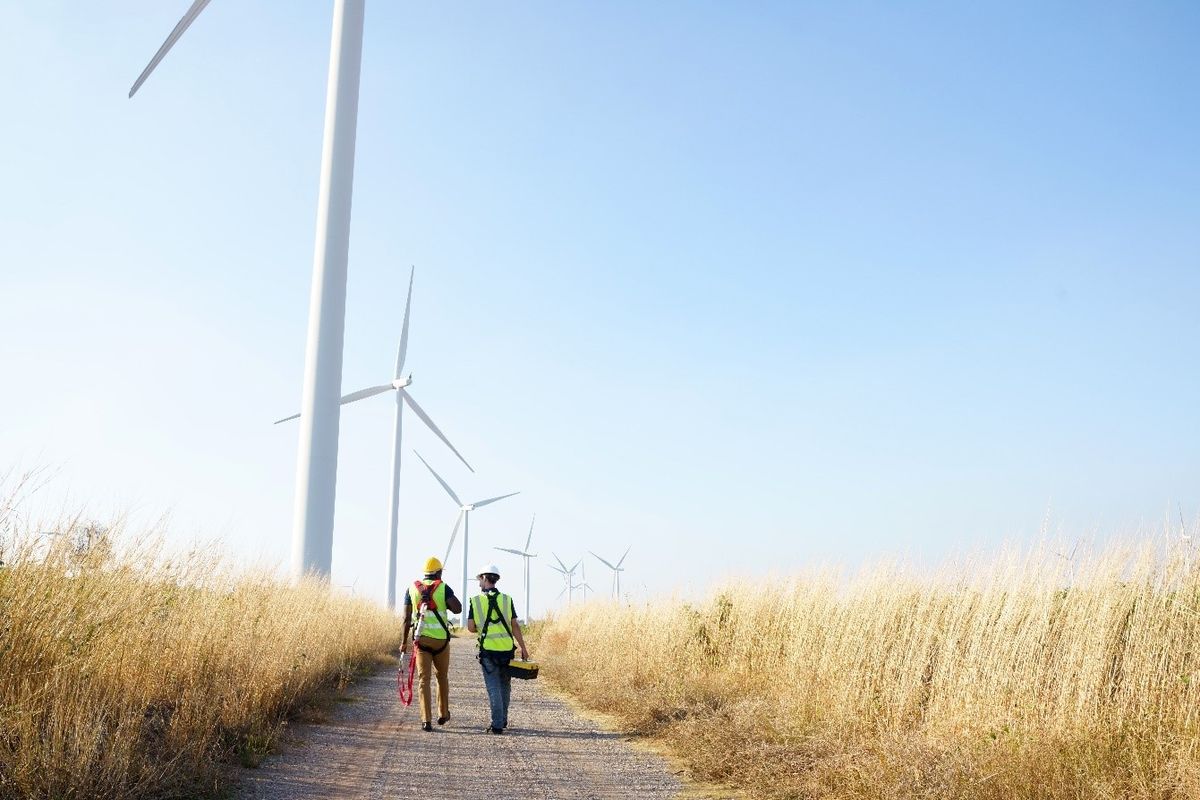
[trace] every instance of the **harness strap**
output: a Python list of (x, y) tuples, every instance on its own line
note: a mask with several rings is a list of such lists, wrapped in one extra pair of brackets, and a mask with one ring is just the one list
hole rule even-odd
[(497, 619), (501, 624), (511, 640), (513, 639), (512, 632), (509, 625), (500, 612), (497, 601), (498, 593), (484, 595), (487, 599), (488, 607), (485, 613), (485, 619), (479, 635), (479, 647), (481, 651), (485, 650), (484, 645), (486, 638), (488, 629), (492, 621), (492, 612), (494, 611)]
[(445, 650), (449, 645), (450, 641), (448, 638), (441, 646), (435, 649), (431, 649), (423, 646), (418, 641), (414, 641), (414, 645), (415, 649), (428, 653), (432, 656), (436, 656)]
[[(440, 579), (436, 579), (427, 586), (420, 581), (414, 581), (414, 587), (418, 590), (421, 600), (421, 610), (432, 612), (435, 619), (447, 633), (447, 646), (449, 642), (450, 627), (440, 613), (434, 596), (435, 591), (443, 583)], [(425, 650), (434, 654), (440, 653), (446, 647), (444, 646), (435, 651)]]

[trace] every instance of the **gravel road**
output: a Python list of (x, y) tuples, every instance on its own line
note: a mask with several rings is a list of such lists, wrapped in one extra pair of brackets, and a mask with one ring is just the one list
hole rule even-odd
[(406, 709), (395, 697), (395, 670), (385, 670), (361, 681), (352, 688), (353, 702), (339, 703), (327, 724), (298, 727), (283, 741), (281, 754), (268, 757), (257, 770), (242, 770), (241, 800), (282, 800), (486, 797), (496, 800), (542, 798), (558, 800), (598, 800), (610, 798), (673, 799), (682, 789), (663, 759), (630, 746), (622, 734), (603, 731), (544, 690), (540, 681), (513, 681), (510, 727), (502, 737), (486, 733), (488, 721), (487, 701), (472, 641), (456, 639), (451, 646), (451, 721), (429, 734), (420, 730), (418, 700)]

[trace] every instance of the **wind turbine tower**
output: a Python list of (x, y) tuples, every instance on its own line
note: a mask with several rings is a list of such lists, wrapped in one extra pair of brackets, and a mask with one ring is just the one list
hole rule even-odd
[[(337, 459), (348, 258), (365, 0), (335, 0), (329, 65), (305, 365), (301, 399), (301, 425), (297, 462), (297, 482), (294, 511), (292, 573), (296, 579), (310, 572), (328, 580), (331, 568)], [(211, 0), (195, 0), (129, 90), (131, 98)]]

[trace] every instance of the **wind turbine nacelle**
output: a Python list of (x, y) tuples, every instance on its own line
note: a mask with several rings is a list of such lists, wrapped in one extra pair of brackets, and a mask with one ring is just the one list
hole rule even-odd
[(403, 378), (396, 379), (391, 382), (393, 387), (397, 390), (402, 389), (412, 384), (412, 374)]

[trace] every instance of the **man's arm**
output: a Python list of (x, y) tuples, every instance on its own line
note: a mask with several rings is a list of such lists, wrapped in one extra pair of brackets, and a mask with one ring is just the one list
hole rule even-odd
[(477, 633), (477, 627), (475, 621), (473, 617), (473, 608), (468, 613), (466, 625), (467, 630), (472, 633)]
[(407, 591), (405, 597), (405, 602), (403, 606), (403, 632), (401, 646), (401, 652), (407, 647), (411, 626), (411, 620), (412, 616), (411, 609), (411, 602)]
[(517, 617), (514, 615), (511, 620), (511, 627), (513, 635), (520, 648), (521, 660), (528, 661), (528, 651), (525, 644), (521, 628)]
[(451, 612), (461, 614), (463, 609), (459, 598), (447, 587), (446, 605)]

